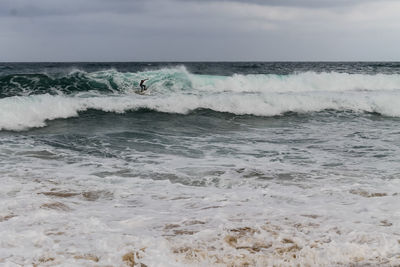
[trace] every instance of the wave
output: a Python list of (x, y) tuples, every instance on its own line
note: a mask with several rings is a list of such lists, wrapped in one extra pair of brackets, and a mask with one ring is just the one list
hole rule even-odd
[(125, 72), (119, 72), (113, 69), (103, 71), (87, 72), (77, 69), (67, 73), (51, 74), (42, 73), (16, 74), (11, 74), (0, 77), (0, 98), (15, 96), (24, 96), (42, 94), (46, 94), (57, 95), (62, 94), (71, 95), (82, 92), (95, 92), (103, 94), (113, 94), (122, 93), (134, 89), (138, 89), (140, 80), (146, 77), (151, 79), (151, 84), (159, 89), (187, 89), (191, 87), (190, 75), (183, 66), (178, 68), (166, 69), (133, 73)]
[(185, 114), (198, 109), (208, 109), (219, 112), (226, 112), (241, 115), (272, 116), (281, 115), (288, 112), (305, 113), (326, 110), (350, 110), (356, 112), (373, 112), (382, 114), (387, 116), (400, 117), (400, 91), (386, 91), (384, 92), (349, 92), (345, 93), (335, 92), (272, 93), (268, 94), (248, 93), (247, 94), (226, 92), (206, 95), (182, 94), (175, 93), (168, 96), (160, 95), (143, 96), (135, 94), (114, 95), (110, 96), (98, 95), (81, 95), (77, 96), (51, 95), (47, 94), (30, 96), (17, 96), (0, 99), (0, 130), (10, 130), (17, 131), (24, 130), (34, 127), (42, 127), (46, 125), (46, 121), (61, 118), (66, 118), (78, 116), (80, 112), (91, 109), (108, 112), (122, 113), (142, 109), (148, 109), (160, 112)]
[[(24, 130), (34, 127), (44, 127), (48, 120), (78, 116), (80, 112), (90, 109), (120, 113), (142, 109), (149, 109), (161, 112), (185, 114), (198, 109), (208, 109), (219, 112), (227, 112), (239, 115), (274, 116), (290, 112), (302, 113), (313, 112), (329, 109), (336, 110), (350, 110), (356, 112), (373, 112), (389, 116), (400, 117), (400, 75), (392, 75), (380, 74), (372, 75), (337, 73), (321, 73), (309, 72), (286, 75), (270, 75), (264, 74), (223, 76), (190, 74), (184, 66), (133, 73), (125, 73), (114, 70), (108, 70), (89, 73), (77, 70), (58, 77), (41, 74), (5, 76), (0, 79), (2, 93), (8, 95), (0, 99), (0, 130)], [(144, 96), (133, 93), (139, 86), (138, 82), (143, 77), (148, 78), (149, 95)], [(13, 91), (20, 91), (15, 96), (7, 85), (15, 85)], [(22, 83), (22, 79), (27, 79), (31, 82)]]
[(305, 72), (286, 75), (266, 74), (237, 74), (230, 76), (198, 75), (188, 72), (184, 66), (172, 68), (165, 68), (140, 72), (119, 72), (113, 69), (93, 72), (87, 72), (79, 70), (74, 70), (65, 74), (52, 75), (43, 73), (33, 74), (17, 74), (0, 76), (0, 97), (21, 96), (49, 93), (53, 95), (62, 94), (73, 94), (93, 91), (104, 94), (122, 93), (139, 88), (139, 81), (144, 77), (149, 78), (148, 85), (155, 89), (158, 93), (183, 92), (190, 91), (195, 94), (227, 91), (232, 92), (295, 92), (318, 91), (341, 91), (364, 90), (389, 90), (400, 89), (400, 74), (354, 74), (331, 72), (318, 73), (314, 72)]

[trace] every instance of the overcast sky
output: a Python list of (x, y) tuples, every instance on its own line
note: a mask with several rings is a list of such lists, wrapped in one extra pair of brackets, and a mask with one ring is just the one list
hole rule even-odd
[(223, 60), (232, 61), (288, 61), (308, 60), (312, 61), (337, 60), (351, 61), (355, 60), (376, 61), (387, 60), (400, 61), (400, 1), (372, 0), (217, 0), (0, 0), (0, 61), (219, 61)]

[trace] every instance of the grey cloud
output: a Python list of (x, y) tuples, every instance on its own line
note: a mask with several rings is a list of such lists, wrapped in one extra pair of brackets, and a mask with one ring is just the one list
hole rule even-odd
[(151, 14), (153, 10), (147, 10), (146, 7), (157, 9), (157, 4), (168, 3), (168, 5), (174, 5), (179, 11), (180, 5), (178, 2), (185, 4), (189, 2), (200, 3), (211, 3), (232, 2), (265, 6), (301, 7), (310, 8), (319, 8), (342, 7), (369, 2), (373, 0), (179, 0), (175, 1), (165, 0), (163, 1), (157, 0), (70, 0), (0, 0), (0, 16), (34, 17), (43, 16), (95, 13), (110, 13), (133, 14), (141, 12), (147, 12)]
[(400, 34), (396, 34), (400, 26), (400, 20), (398, 13), (400, 3), (392, 1), (337, 0), (334, 6), (332, 1), (300, 0), (296, 1), (258, 0), (247, 1), (235, 0), (224, 1), (204, 0), (63, 0), (0, 0), (0, 61), (81, 61), (184, 60), (375, 60), (400, 59), (400, 54), (395, 44), (400, 43)]
[(295, 7), (318, 8), (344, 7), (349, 6), (370, 2), (372, 2), (375, 0), (178, 0), (181, 1), (206, 2), (236, 2), (250, 4), (254, 4), (266, 6), (274, 6)]
[(32, 17), (45, 16), (77, 14), (94, 13), (136, 13), (141, 12), (145, 9), (146, 1), (144, 0), (135, 0), (131, 1), (127, 0), (115, 0), (111, 1), (107, 0), (84, 0), (86, 1), (78, 0), (37, 0), (33, 1), (27, 0), (2, 0), (0, 3), (0, 16)]

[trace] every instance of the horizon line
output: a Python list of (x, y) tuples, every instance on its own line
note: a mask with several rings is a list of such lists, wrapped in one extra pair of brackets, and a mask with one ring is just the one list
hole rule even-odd
[(179, 60), (175, 61), (173, 60), (169, 61), (165, 60), (151, 60), (147, 61), (0, 61), (0, 64), (9, 63), (251, 63), (311, 63), (375, 63), (379, 62), (392, 63), (400, 63), (400, 60), (380, 60), (382, 61), (374, 60), (296, 60), (276, 60), (272, 61), (264, 60), (221, 60), (222, 61), (214, 60), (209, 61), (207, 60)]

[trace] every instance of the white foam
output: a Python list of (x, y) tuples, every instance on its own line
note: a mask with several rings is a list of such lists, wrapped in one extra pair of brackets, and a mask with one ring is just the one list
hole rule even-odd
[[(80, 137), (61, 134), (57, 136), (6, 134), (0, 135), (0, 265), (15, 264), (26, 266), (36, 264), (64, 266), (99, 265), (123, 265), (123, 256), (127, 253), (139, 253), (135, 260), (151, 266), (177, 266), (244, 265), (246, 261), (252, 266), (289, 266), (382, 265), (395, 266), (400, 264), (398, 239), (400, 182), (398, 178), (398, 164), (400, 157), (396, 126), (391, 127), (393, 120), (377, 122), (372, 120), (344, 122), (340, 119), (329, 122), (289, 124), (281, 127), (264, 127), (195, 136), (167, 135), (146, 140), (150, 144), (168, 146), (167, 153), (149, 149), (144, 152), (128, 142), (144, 141), (131, 136), (115, 148), (107, 142), (115, 138), (97, 134)], [(92, 97), (38, 96), (24, 99), (44, 98), (48, 106), (55, 100), (78, 102), (78, 109), (93, 107), (122, 113), (130, 105), (148, 105), (163, 102), (163, 98), (129, 95), (112, 97)], [(202, 152), (200, 157), (188, 157), (175, 152), (172, 144)], [(340, 163), (339, 167), (328, 167), (332, 163)], [(190, 96), (193, 101), (200, 101), (198, 96)], [(384, 152), (385, 158), (373, 157)], [(357, 138), (356, 133), (362, 133), (363, 137)], [(170, 109), (178, 109), (171, 104)]]
[(194, 87), (211, 91), (255, 92), (305, 92), (318, 91), (323, 92), (340, 91), (338, 92), (347, 91), (390, 90), (400, 90), (400, 75), (394, 74), (390, 75), (384, 74), (369, 75), (361, 74), (335, 73), (336, 72), (326, 73), (305, 72), (301, 73), (288, 75), (276, 75), (272, 74), (268, 75), (246, 75), (236, 74), (230, 77), (214, 76), (189, 75)]
[[(146, 179), (144, 174), (173, 173), (179, 176), (183, 168), (192, 165), (204, 170), (209, 168), (207, 158), (196, 160), (171, 156), (153, 155), (154, 164), (148, 165), (132, 161), (128, 167), (124, 160), (84, 155), (77, 151), (37, 144), (25, 139), (17, 144), (2, 162), (13, 165), (0, 167), (3, 176), (0, 191), (0, 218), (6, 218), (0, 225), (0, 264), (12, 264), (27, 265), (45, 262), (50, 265), (66, 266), (95, 264), (94, 258), (102, 265), (112, 264), (123, 265), (123, 255), (133, 252), (137, 261), (152, 266), (178, 266), (241, 265), (246, 262), (254, 266), (278, 265), (283, 266), (303, 265), (320, 266), (363, 264), (381, 264), (396, 265), (400, 263), (397, 256), (400, 251), (396, 234), (399, 226), (397, 208), (399, 181), (389, 180), (336, 175), (341, 179), (306, 179), (289, 185), (278, 181), (264, 181), (262, 187), (233, 170), (221, 167), (223, 163), (244, 164), (246, 158), (211, 158), (217, 166), (228, 173), (220, 178), (227, 180), (219, 186), (211, 185), (205, 187), (185, 186), (165, 180)], [(63, 155), (66, 159), (54, 161), (21, 155), (28, 150), (32, 152), (45, 150)], [(258, 159), (250, 157), (254, 165), (263, 170), (265, 174), (279, 171), (279, 166), (273, 166), (271, 161), (265, 168), (265, 158)], [(138, 177), (119, 177), (117, 170), (132, 171)], [(69, 197), (57, 197), (50, 193), (68, 192), (77, 194)], [(382, 196), (368, 197), (367, 193), (386, 193)], [(285, 166), (285, 172), (293, 171), (295, 166)], [(103, 172), (109, 172), (104, 178), (97, 175)], [(138, 157), (146, 157), (143, 153), (137, 152)], [(98, 198), (90, 198), (90, 194), (97, 194)], [(11, 138), (10, 142), (19, 141)]]
[(206, 94), (173, 93), (165, 95), (152, 91), (150, 96), (140, 96), (136, 94), (123, 94), (108, 96), (102, 96), (85, 93), (80, 95), (71, 96), (59, 95), (54, 96), (46, 94), (45, 95), (19, 96), (0, 99), (0, 130), (22, 130), (34, 127), (42, 127), (46, 125), (46, 121), (61, 118), (66, 118), (78, 116), (78, 112), (93, 109), (109, 112), (121, 113), (145, 108), (161, 112), (185, 114), (191, 111), (202, 108), (222, 112), (227, 112), (240, 115), (245, 114), (263, 116), (271, 116), (280, 115), (286, 112), (314, 112), (328, 109), (339, 110), (349, 110), (357, 112), (376, 112), (383, 115), (396, 117), (400, 116), (400, 91), (387, 91), (357, 92), (352, 91), (346, 92), (313, 92), (259, 93), (255, 94), (226, 92)]

